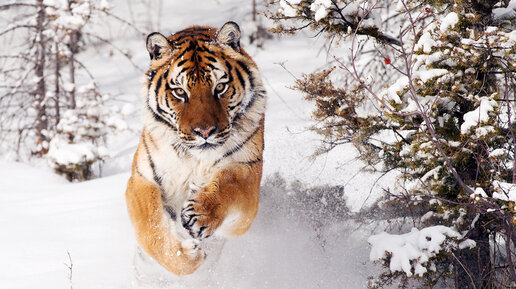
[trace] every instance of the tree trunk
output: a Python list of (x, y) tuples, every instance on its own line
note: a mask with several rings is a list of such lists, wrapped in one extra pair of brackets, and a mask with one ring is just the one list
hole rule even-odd
[(71, 109), (75, 109), (76, 108), (75, 81), (75, 71), (74, 58), (76, 47), (76, 37), (75, 32), (71, 32), (70, 35), (70, 52), (71, 50), (70, 56), (68, 59), (69, 76), (69, 80), (70, 82), (73, 86), (70, 92), (70, 104), (69, 104)]
[(59, 123), (60, 119), (60, 87), (59, 85), (60, 65), (58, 44), (56, 42), (55, 47), (55, 114), (56, 112), (55, 119), (56, 126)]
[(252, 21), (255, 22), (256, 22), (256, 0), (252, 0)]
[[(74, 57), (77, 52), (78, 48), (77, 43), (78, 39), (76, 30), (69, 33), (69, 45), (70, 55), (68, 59), (69, 77), (70, 82), (73, 86), (70, 92), (70, 99), (69, 103), (70, 109), (76, 109), (76, 98), (75, 91), (76, 93), (75, 84), (75, 70)], [(68, 0), (68, 8), (71, 12), (72, 7), (71, 6), (74, 1), (72, 0)]]
[(37, 0), (38, 10), (36, 22), (37, 35), (37, 39), (36, 43), (37, 47), (36, 52), (36, 61), (34, 71), (35, 75), (38, 80), (34, 94), (34, 101), (37, 114), (35, 125), (37, 137), (37, 144), (42, 146), (35, 154), (44, 155), (48, 151), (47, 142), (47, 137), (45, 133), (48, 127), (48, 118), (46, 110), (46, 94), (45, 77), (46, 45), (46, 41), (44, 33), (45, 7), (42, 0)]

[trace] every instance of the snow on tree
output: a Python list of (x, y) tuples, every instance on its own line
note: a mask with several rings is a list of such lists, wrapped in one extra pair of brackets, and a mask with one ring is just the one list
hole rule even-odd
[[(4, 22), (10, 23), (0, 34), (0, 40), (5, 44), (0, 57), (0, 77), (2, 85), (0, 87), (0, 126), (3, 155), (10, 154), (16, 158), (26, 160), (33, 156), (45, 158), (52, 146), (53, 153), (47, 157), (54, 168), (60, 173), (66, 174), (69, 178), (74, 174), (78, 180), (91, 178), (92, 164), (101, 160), (107, 155), (98, 147), (107, 134), (105, 131), (86, 129), (75, 136), (73, 131), (63, 130), (70, 125), (72, 115), (84, 122), (75, 124), (83, 128), (105, 125), (105, 108), (85, 111), (84, 104), (92, 108), (104, 105), (104, 97), (96, 85), (87, 85), (94, 80), (86, 65), (80, 62), (77, 58), (86, 45), (91, 44), (91, 39), (110, 44), (110, 42), (93, 32), (103, 18), (109, 17), (128, 25), (125, 21), (111, 14), (109, 1), (103, 0), (99, 1), (87, 0), (35, 0), (0, 4), (0, 13)], [(84, 154), (82, 158), (69, 157), (66, 161), (56, 155), (56, 149), (62, 150), (61, 156), (75, 150), (79, 154)], [(70, 145), (77, 144), (77, 146), (63, 146), (62, 138)], [(67, 171), (73, 167), (73, 174)], [(84, 150), (87, 146), (89, 153)]]
[[(384, 233), (371, 237), (373, 260), (383, 259), (390, 270), (371, 283), (371, 287), (383, 286), (397, 278), (402, 279), (401, 287), (406, 286), (409, 277), (422, 278), (422, 285), (432, 286), (446, 282), (444, 277), (454, 277), (456, 288), (482, 288), (508, 285), (516, 281), (513, 257), (516, 241), (514, 207), (511, 184), (516, 183), (514, 105), (516, 94), (516, 21), (513, 1), (382, 1), (281, 0), (269, 17), (279, 22), (275, 32), (292, 33), (308, 27), (326, 34), (332, 43), (339, 42), (350, 47), (350, 55), (334, 55), (335, 61), (326, 69), (306, 75), (297, 81), (296, 88), (306, 93), (306, 98), (315, 104), (314, 117), (317, 122), (312, 128), (324, 137), (321, 153), (343, 143), (353, 142), (368, 169), (381, 172), (398, 171), (397, 184), (389, 188), (383, 207), (411, 208), (412, 214), (425, 229), (396, 237)], [(425, 231), (440, 232), (438, 246), (429, 251), (411, 241)], [(503, 240), (505, 252), (497, 251), (497, 240)], [(378, 247), (384, 241), (388, 244), (402, 244), (391, 247)], [(447, 234), (440, 231), (444, 224)], [(376, 55), (366, 54), (367, 49)]]
[(109, 156), (108, 150), (103, 145), (106, 137), (111, 133), (127, 130), (127, 125), (117, 107), (108, 107), (106, 103), (108, 96), (99, 95), (94, 82), (76, 89), (78, 98), (74, 109), (69, 109), (65, 111), (57, 125), (56, 133), (50, 142), (47, 156), (48, 164), (58, 172), (66, 176), (68, 180), (80, 181), (89, 179), (94, 176), (94, 166)]

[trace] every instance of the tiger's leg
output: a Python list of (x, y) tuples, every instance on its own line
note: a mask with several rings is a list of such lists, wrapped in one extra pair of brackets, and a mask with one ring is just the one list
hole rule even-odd
[(137, 173), (133, 173), (129, 181), (126, 193), (126, 200), (130, 218), (134, 227), (137, 239), (142, 249), (156, 261), (169, 271), (180, 276), (193, 273), (202, 263), (204, 258), (203, 253), (192, 240), (181, 242), (174, 233), (167, 214), (164, 210), (162, 202), (160, 189)]
[(259, 200), (259, 190), (262, 171), (262, 162), (260, 158), (255, 161), (247, 163), (235, 163), (230, 167), (217, 172), (208, 185), (204, 187), (198, 192), (194, 193), (191, 198), (183, 206), (181, 217), (183, 225), (188, 231), (192, 237), (199, 239), (206, 238), (213, 235), (217, 229), (217, 235), (228, 236), (236, 236), (241, 235), (248, 230), (257, 213)]

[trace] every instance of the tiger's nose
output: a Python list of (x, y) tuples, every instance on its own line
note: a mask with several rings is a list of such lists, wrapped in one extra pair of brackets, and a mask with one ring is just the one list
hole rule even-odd
[(217, 128), (216, 126), (211, 126), (207, 128), (200, 127), (196, 127), (192, 129), (193, 133), (206, 139), (210, 136), (214, 134), (216, 132)]

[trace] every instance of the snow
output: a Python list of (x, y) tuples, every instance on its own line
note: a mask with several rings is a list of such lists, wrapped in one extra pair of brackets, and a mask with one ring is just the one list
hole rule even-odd
[(419, 51), (417, 50), (422, 49), (424, 53), (430, 53), (433, 47), (437, 46), (437, 42), (433, 39), (429, 31), (425, 31), (421, 37), (419, 39), (414, 48), (415, 51)]
[(75, 89), (75, 85), (72, 83), (66, 82), (68, 83), (63, 83), (62, 87), (63, 87), (64, 90), (70, 92), (74, 90)]
[(293, 17), (297, 16), (297, 9), (290, 5), (294, 5), (294, 3), (290, 3), (291, 1), (288, 2), (284, 0), (281, 0), (280, 3), (281, 8), (280, 11), (283, 14), (288, 17)]
[(451, 12), (443, 18), (440, 25), (440, 32), (443, 33), (444, 33), (455, 26), (459, 21), (459, 19), (457, 13), (453, 12)]
[[(399, 235), (392, 235), (385, 232), (369, 237), (368, 242), (371, 244), (370, 261), (380, 261), (390, 255), (390, 262), (389, 267), (391, 272), (403, 272), (409, 277), (415, 275), (421, 276), (428, 271), (425, 266), (432, 266), (431, 258), (436, 256), (441, 250), (446, 249), (445, 241), (450, 238), (461, 239), (461, 235), (452, 228), (439, 225), (420, 229), (412, 228), (411, 232)], [(471, 245), (470, 241), (467, 245)]]
[(408, 77), (403, 76), (399, 78), (390, 86), (388, 88), (384, 93), (383, 95), (384, 99), (392, 100), (396, 103), (401, 103), (400, 93), (409, 85)]
[(55, 24), (62, 27), (66, 29), (77, 30), (79, 30), (85, 23), (84, 19), (79, 15), (61, 15), (55, 20)]
[(467, 134), (471, 128), (478, 126), (480, 123), (484, 123), (488, 122), (489, 118), (488, 113), (493, 110), (496, 105), (497, 105), (495, 101), (488, 98), (482, 98), (480, 101), (480, 105), (475, 110), (468, 112), (463, 116), (464, 122), (461, 126), (461, 134)]
[(67, 141), (63, 141), (59, 138), (54, 138), (50, 143), (50, 149), (49, 147), (48, 158), (52, 161), (48, 163), (50, 164), (55, 163), (64, 165), (77, 164), (82, 163), (91, 162), (95, 160), (98, 153), (96, 145), (95, 147), (91, 142), (75, 143), (71, 144)]
[(481, 188), (479, 187), (478, 186), (470, 196), (472, 199), (477, 200), (477, 201), (483, 199), (481, 198), (486, 198), (488, 197), (484, 190)]
[(324, 18), (328, 15), (329, 11), (330, 8), (332, 4), (331, 0), (315, 0), (311, 5), (310, 7), (311, 11), (315, 12), (314, 18), (317, 22)]
[(125, 103), (121, 109), (121, 114), (124, 116), (128, 116), (135, 112), (135, 108), (133, 104), (129, 103)]
[(2, 229), (0, 252), (0, 278), (3, 288), (69, 288), (68, 279), (69, 272), (64, 263), (69, 264), (67, 252), (71, 255), (73, 266), (73, 283), (83, 288), (121, 288), (123, 279), (130, 279), (131, 273), (132, 250), (134, 250), (134, 243), (124, 203), (122, 201), (124, 184), (128, 177), (127, 173), (90, 182), (71, 184), (48, 169), (37, 169), (17, 163), (0, 163), (0, 170), (2, 190), (0, 192), (0, 225)]
[[(399, 78), (382, 93), (384, 99), (395, 101), (395, 103), (402, 103), (401, 96), (403, 91), (408, 88), (409, 84), (408, 77), (404, 76)], [(444, 75), (448, 73), (448, 70), (444, 69), (424, 69), (424, 70), (413, 71), (413, 78), (416, 82), (419, 78), (422, 82), (426, 82), (430, 80)], [(411, 112), (417, 110), (417, 106), (414, 101), (410, 99), (408, 102), (409, 104), (403, 110), (403, 112)]]
[(489, 156), (492, 157), (501, 157), (507, 155), (507, 151), (504, 149), (498, 148), (500, 149), (496, 149), (489, 153)]
[(509, 183), (497, 181), (496, 181), (494, 183), (493, 181), (494, 190), (492, 198), (497, 199), (504, 201), (507, 201), (516, 202), (516, 184)]
[(470, 239), (467, 239), (459, 243), (458, 247), (460, 248), (458, 249), (463, 249), (468, 248), (472, 249), (472, 248), (476, 247), (476, 243), (475, 241)]
[(416, 71), (414, 74), (414, 78), (418, 78), (422, 80), (423, 82), (427, 82), (429, 80), (443, 75), (449, 72), (447, 69), (437, 69), (433, 68), (435, 69), (427, 69), (419, 71)]
[(342, 10), (341, 13), (346, 16), (350, 16), (355, 17), (359, 14), (360, 8), (359, 3), (355, 2), (350, 2), (352, 3), (348, 3)]
[[(71, 255), (73, 266), (73, 288), (142, 288), (131, 285), (135, 280), (132, 267), (136, 243), (125, 207), (124, 191), (129, 176), (128, 172), (86, 182), (71, 184), (47, 170), (34, 168), (17, 163), (0, 163), (1, 186), (0, 197), (0, 225), (3, 231), (0, 249), (0, 278), (3, 288), (36, 288), (41, 289), (68, 288), (69, 271), (65, 264), (69, 264), (67, 252)], [(256, 289), (279, 288), (341, 288), (341, 284), (353, 284), (346, 288), (366, 288), (367, 275), (374, 273), (364, 262), (367, 258), (365, 231), (353, 231), (354, 225), (335, 222), (315, 232), (303, 210), (292, 211), (280, 189), (266, 184), (263, 188), (259, 213), (249, 232), (241, 237), (227, 241), (209, 281), (193, 281), (192, 288), (241, 288)], [(27, 181), (25, 176), (30, 176), (31, 180)], [(163, 275), (164, 280), (171, 276)], [(326, 240), (322, 246), (321, 239)]]

